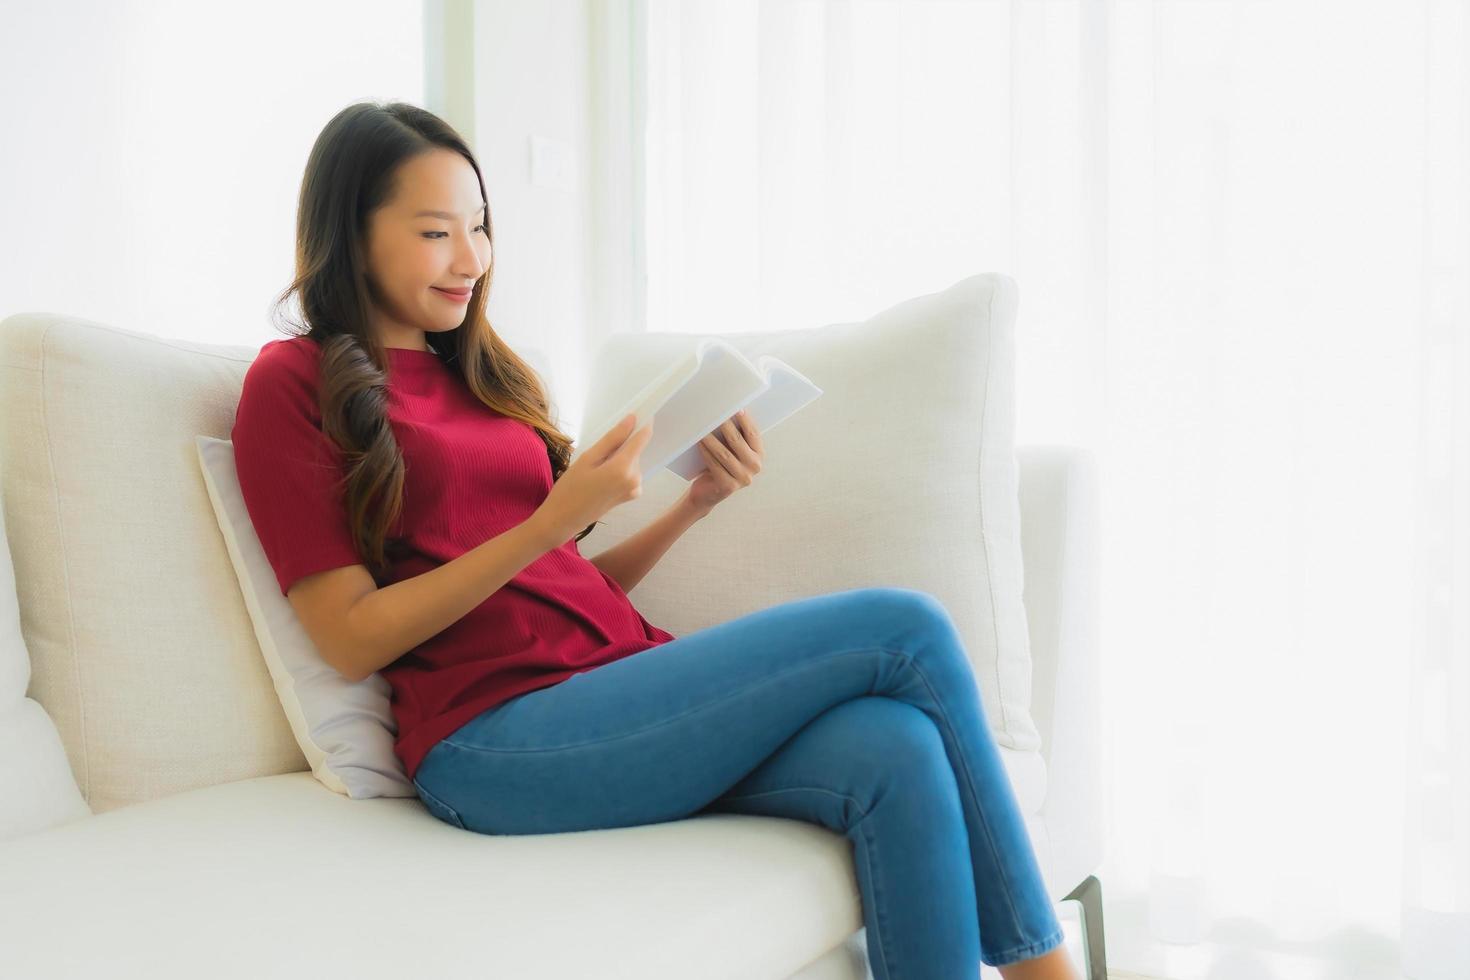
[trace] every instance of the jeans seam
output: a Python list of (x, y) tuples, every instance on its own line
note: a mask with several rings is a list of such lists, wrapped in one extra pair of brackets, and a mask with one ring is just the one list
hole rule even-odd
[(417, 790), (453, 815), (462, 830), (463, 828), (463, 818), (455, 808), (447, 804), (435, 794), (425, 788), (415, 779), (413, 782)]
[(507, 749), (484, 747), (457, 742), (450, 737), (443, 738), (443, 743), (457, 749), (482, 753), (507, 754), (527, 754), (562, 751), (593, 745), (608, 744), (658, 729), (700, 711), (704, 711), (738, 697), (788, 679), (794, 674), (817, 668), (834, 659), (852, 654), (877, 652), (897, 655), (907, 660), (906, 652), (882, 647), (861, 647), (839, 651), (815, 660), (807, 661), (790, 670), (776, 673), (751, 686), (732, 691), (713, 701), (705, 703), (640, 729), (604, 739), (590, 739), (582, 742), (543, 748)]
[[(966, 784), (993, 860), (1003, 879), (1002, 891), (1012, 915), (1016, 935), (1026, 936), (1026, 930), (1022, 927), (1020, 915), (1015, 905), (1011, 882), (1005, 871), (987, 816), (964, 753), (958, 753)], [(909, 664), (924, 685), (935, 705), (940, 708), (937, 713), (949, 731), (950, 739), (958, 745), (959, 740), (955, 735), (947, 714), (942, 709), (942, 705), (927, 677), (920, 668), (916, 658), (909, 656)]]
[(993, 966), (1007, 966), (1023, 959), (1033, 958), (1058, 946), (1065, 940), (1065, 930), (1058, 930), (1041, 939), (996, 954), (992, 957), (993, 961), (987, 964)]
[[(756, 799), (788, 792), (816, 792), (838, 797), (852, 804), (857, 808), (861, 808), (859, 801), (849, 795), (822, 787), (808, 786), (792, 786), (779, 788), (758, 793), (735, 796), (724, 795), (717, 799), (724, 802), (731, 802)], [(854, 827), (869, 815), (871, 807), (852, 822)]]
[(878, 928), (879, 934), (875, 943), (879, 953), (879, 958), (885, 980), (894, 977), (888, 961), (888, 952), (886, 940), (887, 929), (883, 914), (883, 903), (878, 898), (882, 889), (877, 872), (877, 863), (874, 859), (877, 844), (875, 835), (870, 834), (863, 821), (867, 815), (854, 824), (852, 828), (861, 834), (866, 845), (861, 851), (861, 855), (868, 869), (868, 876), (873, 885), (874, 921)]

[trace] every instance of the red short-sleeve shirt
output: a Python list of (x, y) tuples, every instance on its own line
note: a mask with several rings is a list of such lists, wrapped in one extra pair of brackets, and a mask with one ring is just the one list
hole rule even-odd
[[(485, 710), (508, 699), (676, 638), (642, 618), (617, 583), (579, 553), (576, 540), (569, 540), (531, 563), (459, 620), (379, 671), (393, 689), (391, 705), (398, 728), (395, 750), (411, 780), (431, 746)], [(385, 588), (452, 560), (528, 518), (548, 495), (553, 481), (545, 443), (531, 426), (489, 409), (472, 394), (460, 373), (431, 351), (389, 348), (388, 419), (405, 461), (404, 509), (388, 536), (403, 539), (403, 553), (376, 583)], [(317, 400), (320, 347), (306, 336), (267, 342), (246, 374), (232, 434), (239, 481), (250, 518), (285, 596), (296, 580), (315, 572), (364, 562), (352, 542), (343, 496), (344, 457), (322, 430)]]

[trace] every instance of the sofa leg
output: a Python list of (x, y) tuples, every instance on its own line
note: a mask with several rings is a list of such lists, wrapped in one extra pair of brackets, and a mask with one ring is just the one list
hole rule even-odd
[(1087, 980), (1107, 980), (1107, 976), (1101, 884), (1096, 876), (1090, 875), (1062, 899), (1079, 901), (1082, 907), (1086, 960)]

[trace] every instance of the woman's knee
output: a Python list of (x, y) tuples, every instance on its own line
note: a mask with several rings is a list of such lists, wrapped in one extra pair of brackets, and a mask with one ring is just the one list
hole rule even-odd
[(924, 665), (936, 660), (936, 668), (952, 667), (974, 679), (974, 672), (953, 617), (941, 600), (929, 592), (902, 587), (870, 587), (856, 590), (855, 604), (879, 617), (879, 623), (890, 625), (896, 623), (906, 626), (917, 624), (923, 627), (924, 642), (915, 643), (909, 650), (911, 657)]
[(927, 714), (912, 704), (879, 695), (866, 695), (838, 703), (813, 719), (779, 752), (715, 803), (716, 808), (781, 815), (798, 814), (845, 833), (882, 805), (889, 815), (907, 812), (930, 820), (938, 803), (957, 802), (957, 785), (938, 728)]
[(953, 627), (952, 616), (941, 600), (929, 592), (906, 587), (888, 586), (871, 586), (852, 590), (855, 603), (864, 608), (876, 610), (889, 617), (896, 617), (908, 621), (914, 620), (940, 622)]
[(891, 800), (906, 811), (918, 806), (931, 817), (937, 816), (939, 806), (947, 806), (959, 813), (957, 781), (937, 725), (925, 712), (908, 703), (884, 697), (862, 699), (867, 719), (865, 741), (875, 748), (865, 764), (872, 782), (869, 811)]
[(841, 704), (843, 720), (859, 737), (853, 744), (862, 746), (861, 753), (866, 765), (877, 765), (897, 775), (905, 775), (936, 766), (949, 767), (943, 741), (935, 722), (923, 710), (907, 702), (884, 696), (867, 696)]

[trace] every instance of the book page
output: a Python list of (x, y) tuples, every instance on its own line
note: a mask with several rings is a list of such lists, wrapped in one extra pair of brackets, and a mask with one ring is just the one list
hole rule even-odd
[(659, 374), (625, 404), (620, 411), (592, 430), (597, 435), (575, 449), (570, 459), (578, 459), (585, 447), (596, 443), (619, 421), (630, 413), (636, 416), (634, 432), (652, 420), (653, 432), (638, 459), (644, 480), (691, 446), (766, 387), (766, 382), (753, 364), (731, 345), (718, 338), (706, 338), (690, 353)]
[[(586, 448), (598, 442), (619, 422), (631, 414), (635, 415), (634, 426), (629, 435), (642, 428), (677, 391), (684, 386), (698, 373), (700, 366), (700, 350), (696, 349), (673, 362), (624, 403), (621, 409), (588, 430), (589, 438), (579, 439), (568, 460), (573, 462), (580, 457)], [(654, 443), (650, 439), (650, 444), (644, 447), (641, 457), (647, 455)], [(656, 425), (654, 439), (658, 437), (660, 427)]]
[(640, 464), (645, 479), (688, 450), (698, 453), (697, 442), (766, 389), (767, 383), (754, 365), (732, 346), (717, 338), (711, 338), (699, 345), (703, 355), (696, 373), (657, 409), (651, 440), (641, 453)]
[[(761, 355), (755, 362), (758, 371), (766, 376), (766, 387), (746, 401), (727, 412), (704, 434), (708, 434), (741, 408), (745, 408), (758, 431), (764, 435), (821, 395), (824, 391), (794, 368), (772, 355)], [(695, 478), (707, 467), (697, 440), (668, 464), (668, 469), (687, 481)]]

